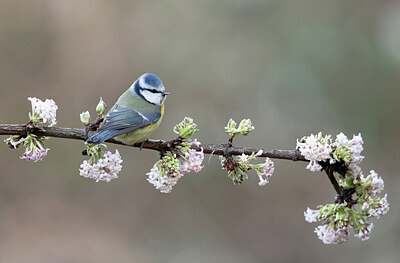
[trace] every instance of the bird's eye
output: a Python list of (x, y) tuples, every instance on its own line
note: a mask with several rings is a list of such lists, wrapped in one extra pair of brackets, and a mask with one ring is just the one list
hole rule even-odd
[(149, 89), (149, 91), (153, 93), (156, 93), (159, 92), (155, 89)]

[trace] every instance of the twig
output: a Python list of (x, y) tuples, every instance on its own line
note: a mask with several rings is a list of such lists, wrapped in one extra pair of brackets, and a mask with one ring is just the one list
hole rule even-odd
[(326, 173), (334, 188), (338, 196), (341, 197), (343, 194), (343, 190), (339, 185), (333, 173), (334, 173), (334, 167), (328, 163), (324, 163), (323, 168), (323, 169)]

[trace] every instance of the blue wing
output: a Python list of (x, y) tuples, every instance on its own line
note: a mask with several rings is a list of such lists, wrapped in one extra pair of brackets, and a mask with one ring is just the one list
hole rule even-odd
[(108, 139), (112, 137), (118, 136), (147, 126), (156, 123), (160, 119), (161, 115), (161, 111), (153, 113), (141, 113), (137, 111), (127, 108), (115, 104), (110, 110), (107, 114), (104, 120), (99, 128), (96, 133), (87, 140), (88, 143), (97, 144), (101, 143)]

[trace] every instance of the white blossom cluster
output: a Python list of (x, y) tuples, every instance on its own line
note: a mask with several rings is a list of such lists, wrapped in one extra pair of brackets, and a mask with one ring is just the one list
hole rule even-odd
[(32, 161), (36, 162), (40, 161), (46, 156), (49, 149), (43, 147), (43, 143), (44, 137), (39, 137), (35, 135), (31, 134), (24, 138), (22, 138), (19, 136), (11, 136), (4, 141), (12, 148), (17, 148), (21, 145), (25, 145), (25, 151), (21, 157), (20, 158), (27, 161)]
[(320, 240), (322, 240), (324, 244), (340, 244), (348, 240), (349, 236), (348, 229), (344, 227), (345, 228), (339, 228), (335, 229), (334, 227), (330, 227), (329, 224), (324, 224), (317, 227), (314, 232), (315, 232)]
[(203, 168), (202, 164), (204, 157), (203, 149), (200, 150), (202, 151), (197, 151), (193, 149), (189, 148), (193, 145), (200, 146), (200, 144), (196, 139), (193, 141), (188, 143), (189, 147), (187, 147), (183, 157), (182, 155), (180, 159), (180, 171), (183, 175), (184, 174), (191, 172), (195, 172), (197, 173)]
[(29, 146), (31, 147), (27, 147), (24, 153), (20, 158), (27, 161), (31, 161), (36, 162), (40, 161), (46, 156), (49, 149), (48, 148), (44, 148), (40, 142), (38, 140), (37, 143), (34, 145)]
[(308, 160), (311, 161), (306, 168), (313, 172), (317, 171), (321, 171), (322, 167), (318, 162), (323, 161), (330, 160), (331, 158), (332, 147), (331, 146), (331, 136), (327, 136), (323, 137), (321, 132), (316, 135), (312, 134), (310, 136), (304, 137), (299, 141), (297, 139), (297, 147), (300, 151), (303, 156)]
[(157, 189), (162, 193), (170, 193), (172, 190), (172, 188), (178, 181), (183, 175), (181, 174), (163, 173), (161, 169), (156, 165), (152, 168), (151, 168), (150, 172), (146, 174), (148, 177), (147, 179), (149, 183), (151, 183)]
[(97, 160), (97, 162), (93, 162), (86, 160), (80, 165), (79, 171), (81, 176), (87, 178), (93, 179), (97, 182), (102, 181), (109, 182), (114, 179), (118, 178), (118, 175), (122, 168), (121, 164), (123, 161), (117, 149), (114, 155), (109, 151), (105, 152), (103, 157)]
[(199, 146), (201, 144), (196, 140), (195, 140), (188, 143), (184, 143), (178, 148), (183, 152), (183, 156), (169, 155), (165, 156), (154, 165), (150, 172), (146, 174), (148, 176), (147, 180), (153, 185), (162, 193), (169, 193), (172, 191), (172, 187), (178, 182), (178, 180), (186, 174), (192, 172), (198, 173), (203, 168), (202, 163), (204, 159), (204, 155), (203, 150), (197, 151), (189, 147), (193, 145)]
[[(42, 160), (46, 156), (49, 149), (44, 147), (43, 143), (46, 138), (41, 136), (37, 136), (32, 134), (28, 134), (27, 136), (23, 138), (20, 136), (13, 135), (3, 141), (13, 148), (17, 148), (22, 145), (25, 147), (25, 151), (20, 158), (24, 160), (29, 161), (37, 162)], [(58, 108), (54, 101), (51, 99), (47, 99), (43, 102), (35, 97), (28, 97), (28, 100), (31, 101), (32, 108), (32, 112), (29, 113), (30, 122), (34, 124), (41, 123), (45, 125), (53, 126), (57, 123), (56, 118), (56, 112)]]
[(34, 123), (39, 122), (53, 126), (57, 123), (56, 118), (56, 112), (58, 108), (58, 107), (52, 99), (46, 99), (44, 102), (39, 99), (35, 97), (29, 97), (28, 100), (31, 101), (32, 107), (32, 113), (30, 114), (30, 118)]
[[(202, 163), (204, 159), (204, 153), (202, 148), (199, 146), (202, 144), (195, 139), (193, 140), (189, 139), (192, 135), (198, 131), (197, 126), (191, 117), (185, 117), (183, 121), (176, 125), (173, 130), (182, 140), (180, 144), (176, 148), (176, 153), (171, 153), (164, 155), (159, 161), (158, 160), (147, 174), (148, 178), (146, 179), (162, 193), (170, 193), (173, 187), (183, 175), (192, 172), (200, 172), (203, 167)], [(200, 150), (193, 148), (200, 148)]]
[(360, 134), (355, 136), (350, 140), (342, 133), (338, 134), (333, 143), (330, 136), (322, 137), (321, 132), (317, 135), (311, 135), (302, 139), (297, 142), (297, 147), (301, 153), (310, 163), (306, 168), (312, 171), (319, 171), (322, 167), (319, 162), (327, 162), (331, 165), (337, 163), (343, 166), (343, 172), (340, 176), (339, 185), (344, 189), (352, 189), (354, 198), (359, 206), (352, 205), (348, 206), (346, 202), (339, 204), (329, 204), (322, 206), (317, 211), (309, 208), (304, 212), (305, 220), (310, 223), (319, 221), (323, 221), (323, 225), (316, 227), (315, 232), (318, 237), (326, 244), (340, 244), (349, 239), (349, 230), (353, 229), (356, 237), (365, 240), (369, 239), (373, 224), (367, 222), (373, 217), (377, 218), (389, 212), (389, 204), (387, 200), (387, 195), (380, 197), (379, 195), (384, 189), (384, 181), (373, 169), (368, 176), (364, 176), (360, 164), (365, 157), (360, 154), (363, 150), (363, 140)]
[(361, 134), (353, 135), (353, 137), (350, 141), (342, 132), (336, 136), (336, 139), (333, 145), (337, 149), (333, 152), (333, 156), (336, 161), (343, 160), (348, 165), (349, 171), (353, 176), (359, 175), (361, 171), (361, 167), (358, 165), (363, 161), (364, 157), (360, 154), (363, 150), (363, 140)]

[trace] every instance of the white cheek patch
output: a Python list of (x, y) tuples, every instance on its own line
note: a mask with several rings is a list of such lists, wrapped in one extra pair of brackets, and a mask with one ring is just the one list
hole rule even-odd
[(156, 104), (158, 105), (162, 103), (163, 99), (163, 95), (159, 93), (153, 93), (147, 90), (141, 90), (141, 93), (146, 100), (151, 103)]
[(151, 87), (153, 86), (147, 84), (146, 82), (145, 84), (144, 77), (140, 77), (139, 80), (139, 86), (143, 88), (144, 89), (151, 89), (155, 87)]

